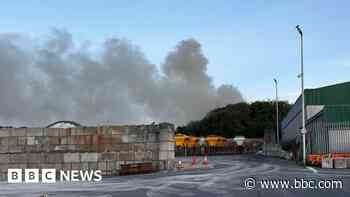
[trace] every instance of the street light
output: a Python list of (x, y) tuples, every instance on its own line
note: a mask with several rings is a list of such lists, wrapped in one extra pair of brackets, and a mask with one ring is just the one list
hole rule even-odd
[(279, 135), (279, 111), (278, 107), (279, 103), (277, 102), (279, 102), (278, 97), (278, 83), (276, 79), (273, 79), (275, 83), (276, 95), (276, 135), (277, 139), (276, 144), (279, 144), (279, 138), (280, 140)]
[(305, 123), (305, 106), (304, 87), (304, 74), (303, 55), (303, 33), (299, 25), (297, 25), (296, 28), (300, 36), (301, 57), (301, 72), (299, 76), (300, 76), (301, 80), (302, 101), (302, 126), (301, 130), (303, 147), (303, 163), (305, 166), (306, 162), (306, 146), (305, 135), (307, 131), (306, 132)]

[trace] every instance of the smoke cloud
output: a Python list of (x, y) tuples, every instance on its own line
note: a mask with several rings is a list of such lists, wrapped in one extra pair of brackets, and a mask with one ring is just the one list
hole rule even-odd
[(221, 107), (227, 104), (240, 102), (243, 100), (239, 91), (231, 85), (223, 85), (216, 88), (207, 74), (207, 67), (208, 61), (201, 51), (201, 45), (194, 39), (182, 40), (173, 50), (169, 52), (160, 68), (150, 63), (139, 48), (126, 39), (111, 38), (106, 40), (98, 50), (91, 50), (89, 42), (78, 45), (74, 42), (71, 34), (65, 30), (54, 29), (48, 37), (37, 39), (20, 34), (0, 34), (0, 125), (13, 125), (44, 126), (58, 120), (73, 120), (85, 125), (104, 124), (109, 123), (124, 124), (166, 121), (178, 124), (184, 124), (191, 120), (201, 119), (208, 111), (216, 107)]

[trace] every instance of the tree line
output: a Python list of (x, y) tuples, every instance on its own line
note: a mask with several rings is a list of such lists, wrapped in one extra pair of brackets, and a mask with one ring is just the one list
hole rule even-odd
[[(218, 135), (230, 138), (232, 138), (238, 135), (244, 135), (245, 137), (256, 138), (263, 137), (265, 130), (276, 130), (276, 102), (272, 101), (255, 101), (257, 102), (249, 103), (243, 102), (235, 104), (230, 104), (224, 107), (215, 109), (206, 114), (204, 118), (200, 120), (195, 120), (190, 122), (186, 125), (177, 127), (177, 132), (197, 136), (206, 136), (212, 134)], [(285, 101), (279, 101), (279, 118), (280, 122), (286, 115), (291, 107), (289, 103)]]

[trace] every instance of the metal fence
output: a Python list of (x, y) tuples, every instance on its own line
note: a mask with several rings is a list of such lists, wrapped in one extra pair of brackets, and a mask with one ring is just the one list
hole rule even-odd
[(339, 153), (350, 153), (350, 121), (339, 122), (337, 123), (331, 122), (327, 122), (324, 117), (321, 115), (310, 121), (307, 125), (307, 130), (308, 132), (306, 136), (307, 150), (307, 154), (318, 154)]

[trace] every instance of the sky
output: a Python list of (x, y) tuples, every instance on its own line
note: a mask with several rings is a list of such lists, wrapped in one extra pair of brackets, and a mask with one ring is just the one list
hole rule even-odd
[(167, 1), (162, 0), (156, 1), (89, 1), (83, 0), (35, 1), (31, 0), (23, 1), (12, 0), (1, 2), (0, 11), (0, 33), (21, 33), (36, 37), (49, 34), (51, 28), (64, 28), (72, 34), (75, 41), (82, 42), (87, 39), (94, 44), (98, 44), (104, 41), (107, 37), (116, 36), (128, 39), (134, 44), (140, 47), (149, 61), (158, 66), (162, 64), (168, 52), (172, 50), (179, 41), (191, 38), (196, 39), (202, 46), (204, 54), (209, 59), (208, 70), (208, 75), (212, 77), (215, 86), (222, 84), (231, 84), (237, 87), (247, 101), (274, 99), (274, 86), (273, 77), (279, 81), (279, 98), (294, 102), (300, 91), (300, 80), (296, 77), (300, 71), (299, 38), (294, 26), (300, 23), (304, 32), (304, 44), (305, 88), (313, 88), (348, 81), (350, 74), (350, 50), (349, 1), (299, 1), (295, 0), (291, 1), (235, 1), (231, 0), (203, 1), (191, 1), (187, 0)]

